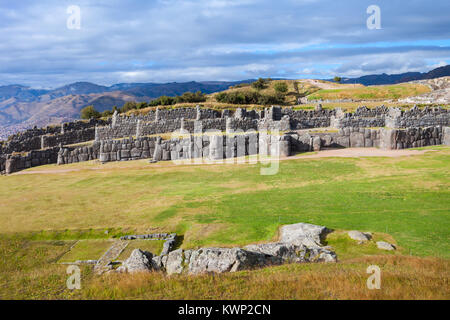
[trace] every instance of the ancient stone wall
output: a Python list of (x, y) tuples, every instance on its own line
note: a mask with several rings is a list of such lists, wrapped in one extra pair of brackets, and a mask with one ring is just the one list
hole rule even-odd
[(318, 151), (324, 148), (346, 148), (353, 147), (351, 148), (366, 147), (379, 147), (381, 136), (380, 131), (383, 129), (352, 128), (340, 129), (338, 132), (310, 132), (290, 134), (291, 142), (291, 152), (299, 152)]
[(91, 141), (95, 139), (95, 128), (89, 128), (85, 129), (71, 131), (68, 131), (61, 134), (57, 134), (41, 136), (41, 149), (55, 147), (61, 145), (66, 145), (75, 144), (83, 142)]
[(450, 126), (450, 112), (448, 109), (438, 108), (428, 108), (420, 109), (415, 107), (405, 111), (394, 108), (390, 109), (388, 114), (386, 116), (386, 127), (393, 128), (425, 127), (430, 126)]
[(444, 129), (440, 126), (435, 126), (431, 127), (421, 128), (393, 129), (386, 129), (382, 130), (381, 135), (381, 148), (390, 150), (395, 149), (400, 149), (422, 147), (427, 146), (438, 145), (442, 144), (447, 137), (443, 135)]
[(95, 141), (92, 145), (88, 146), (73, 147), (71, 148), (67, 147), (59, 148), (57, 153), (56, 162), (58, 165), (74, 163), (94, 160), (99, 158), (100, 150), (101, 143)]
[(44, 128), (38, 128), (30, 129), (20, 133), (10, 136), (8, 140), (1, 149), (0, 154), (9, 154), (15, 152), (27, 152), (33, 150), (39, 150), (43, 148), (54, 147), (59, 145), (59, 143), (70, 144), (93, 140), (93, 129), (96, 125), (103, 126), (108, 124), (110, 120), (107, 121), (91, 119), (90, 121), (77, 121), (54, 126), (48, 126)]
[[(296, 110), (274, 106), (263, 110), (248, 110), (241, 108), (220, 111), (200, 108), (157, 109), (145, 115), (120, 116), (116, 113), (112, 118), (106, 121), (101, 120), (81, 121), (39, 129), (32, 129), (10, 137), (8, 141), (0, 146), (0, 172), (11, 172), (37, 165), (57, 162), (61, 164), (99, 159), (103, 162), (153, 158), (163, 160), (204, 157), (215, 159), (229, 158), (257, 153), (287, 156), (295, 152), (309, 151), (332, 147), (378, 147), (388, 149), (398, 149), (440, 144), (450, 144), (450, 133), (446, 133), (450, 124), (450, 110), (441, 108), (430, 108), (420, 109), (415, 107), (405, 111), (397, 108), (387, 108), (383, 106), (371, 109), (362, 106), (352, 113), (345, 113), (339, 108), (331, 110), (324, 109), (319, 105), (313, 110)], [(193, 134), (189, 139), (181, 139), (161, 140), (157, 134), (171, 133), (177, 131)], [(332, 127), (339, 129), (335, 132), (307, 130), (302, 129)], [(70, 148), (66, 146), (96, 140), (89, 146)], [(56, 157), (54, 151), (58, 145), (64, 146)], [(201, 135), (210, 131), (220, 132), (215, 135)], [(17, 155), (18, 151), (27, 154)], [(245, 134), (231, 134), (245, 132)]]
[(7, 174), (33, 167), (49, 164), (56, 163), (57, 161), (57, 155), (60, 148), (53, 148), (45, 150), (34, 150), (24, 154), (18, 154), (8, 155), (6, 158), (4, 171)]

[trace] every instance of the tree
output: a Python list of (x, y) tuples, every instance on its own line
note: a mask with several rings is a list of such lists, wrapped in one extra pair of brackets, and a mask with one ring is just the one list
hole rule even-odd
[(282, 93), (286, 93), (288, 91), (288, 87), (286, 82), (282, 81), (284, 82), (276, 82), (274, 85), (274, 89), (277, 91), (275, 92)]
[(340, 83), (342, 80), (342, 78), (338, 76), (335, 76), (334, 79), (335, 82)]
[(264, 89), (266, 85), (266, 81), (264, 79), (260, 78), (258, 80), (252, 83), (252, 87), (258, 90), (260, 90)]
[(101, 117), (101, 114), (96, 110), (95, 109), (93, 105), (91, 105), (82, 109), (80, 115), (82, 120), (83, 119), (97, 119)]
[(148, 103), (146, 102), (139, 102), (136, 107), (138, 109), (144, 109), (148, 107)]
[(134, 101), (130, 101), (126, 102), (123, 106), (122, 105), (121, 112), (124, 113), (137, 108), (137, 103)]

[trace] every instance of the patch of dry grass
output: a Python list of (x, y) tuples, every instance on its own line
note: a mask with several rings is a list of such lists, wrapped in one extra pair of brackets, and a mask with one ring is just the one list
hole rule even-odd
[(414, 96), (430, 92), (432, 90), (427, 86), (414, 83), (402, 83), (404, 84), (374, 86), (338, 89), (322, 89), (307, 97), (311, 100), (316, 100), (320, 99), (325, 100), (327, 99), (332, 100), (345, 99), (368, 100), (398, 99)]
[[(294, 264), (228, 274), (191, 276), (181, 275), (169, 277), (158, 273), (127, 275), (109, 275), (92, 280), (81, 293), (81, 297), (91, 299), (214, 299), (218, 300), (239, 299), (281, 299), (285, 300), (296, 299), (344, 300), (351, 299), (450, 299), (450, 292), (448, 284), (450, 262), (445, 260), (404, 256), (375, 256), (373, 257), (364, 257), (336, 264)], [(366, 284), (369, 275), (365, 271), (369, 265), (378, 265), (381, 269), (381, 290), (368, 290)]]

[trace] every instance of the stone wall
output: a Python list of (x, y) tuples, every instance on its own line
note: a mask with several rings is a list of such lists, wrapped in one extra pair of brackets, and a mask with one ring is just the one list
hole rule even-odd
[(404, 111), (397, 108), (390, 109), (386, 117), (386, 127), (393, 128), (425, 127), (430, 126), (450, 126), (450, 112), (448, 109), (438, 108), (428, 108), (420, 109), (415, 107), (408, 110)]
[[(162, 161), (186, 159), (207, 158), (211, 160), (217, 160), (244, 156), (258, 153), (258, 135), (256, 132), (228, 136), (224, 135), (194, 135), (187, 138), (179, 138), (167, 140), (163, 140), (158, 137), (129, 138), (121, 140), (108, 140), (100, 142), (99, 159), (102, 162), (117, 161), (123, 161), (152, 158), (156, 161)], [(68, 151), (63, 152), (68, 154)]]
[[(438, 145), (442, 144), (445, 139), (448, 137), (443, 135), (444, 129), (440, 126), (433, 126), (435, 127), (418, 128), (396, 129), (386, 129), (382, 130), (381, 135), (381, 148), (390, 150), (421, 147), (427, 146)], [(445, 132), (448, 132), (447, 129), (445, 129)]]
[[(57, 162), (61, 164), (99, 159), (103, 162), (153, 158), (157, 160), (168, 160), (203, 157), (215, 159), (227, 158), (258, 153), (288, 156), (293, 153), (335, 147), (379, 147), (387, 149), (398, 149), (440, 144), (450, 144), (450, 134), (445, 134), (450, 122), (450, 110), (441, 108), (430, 108), (420, 109), (415, 107), (405, 111), (397, 108), (376, 107), (372, 109), (360, 106), (354, 113), (345, 113), (339, 108), (331, 110), (324, 109), (319, 105), (313, 110), (297, 110), (275, 106), (261, 110), (248, 110), (241, 108), (219, 111), (211, 109), (194, 108), (158, 109), (151, 111), (146, 115), (120, 116), (116, 113), (112, 118), (106, 121), (101, 120), (79, 121), (39, 129), (35, 128), (13, 136), (6, 142), (0, 145), (0, 172), (11, 172), (37, 165)], [(170, 133), (181, 130), (194, 135), (188, 139), (161, 140), (157, 138), (158, 134)], [(339, 129), (335, 132), (301, 131), (305, 129), (331, 127)], [(95, 140), (91, 146), (68, 148), (67, 145), (75, 144)], [(201, 134), (210, 131), (221, 132), (214, 136)], [(60, 145), (64, 146), (56, 157), (54, 150)], [(247, 132), (244, 134), (232, 135), (232, 133)], [(21, 152), (29, 152), (22, 155), (15, 154)], [(278, 136), (277, 131), (286, 133)]]
[(95, 127), (91, 127), (93, 128), (88, 128), (79, 130), (69, 131), (59, 134), (41, 136), (41, 149), (55, 147), (61, 145), (66, 145), (75, 144), (83, 142), (91, 141), (95, 139)]
[(59, 165), (66, 164), (81, 162), (94, 160), (99, 158), (101, 144), (98, 142), (94, 142), (91, 146), (87, 146), (73, 147), (71, 148), (67, 147), (59, 148), (57, 154), (57, 160), (55, 163)]
[(103, 140), (118, 139), (126, 137), (131, 137), (146, 136), (165, 133), (172, 133), (181, 129), (182, 128), (190, 133), (199, 132), (204, 132), (213, 130), (226, 131), (227, 129), (236, 131), (241, 130), (245, 131), (258, 128), (258, 121), (250, 118), (230, 118), (215, 118), (200, 120), (179, 119), (173, 120), (163, 120), (150, 122), (136, 121), (131, 121), (127, 123), (123, 122), (114, 126), (111, 125), (103, 127), (99, 127), (97, 136), (99, 140)]
[(19, 154), (7, 155), (5, 163), (5, 173), (8, 174), (29, 168), (48, 164), (57, 163), (57, 157), (59, 148), (52, 148), (45, 150), (34, 150), (24, 154)]
[(381, 129), (353, 128), (345, 128), (340, 130), (337, 132), (309, 132), (290, 134), (291, 141), (291, 152), (299, 152), (318, 151), (327, 148), (346, 148), (353, 147), (351, 148), (366, 147), (380, 147)]
[[(44, 128), (38, 128), (30, 129), (20, 133), (10, 136), (8, 140), (0, 149), (0, 154), (10, 154), (14, 152), (27, 152), (33, 150), (39, 150), (43, 148), (54, 147), (59, 145), (59, 143), (70, 144), (93, 140), (93, 129), (96, 125), (103, 126), (109, 124), (110, 120), (107, 121), (91, 119), (90, 121), (78, 121), (52, 126), (48, 126)], [(42, 140), (47, 141), (43, 147)]]
[(0, 173), (5, 173), (6, 163), (6, 155), (0, 155)]

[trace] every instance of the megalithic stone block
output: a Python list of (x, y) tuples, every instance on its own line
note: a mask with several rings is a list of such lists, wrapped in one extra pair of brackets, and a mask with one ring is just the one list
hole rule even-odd
[(442, 130), (442, 143), (445, 145), (450, 146), (450, 127), (443, 127)]
[(380, 147), (381, 149), (390, 150), (396, 149), (396, 130), (394, 129), (390, 129), (384, 128), (380, 130)]
[(153, 160), (157, 161), (161, 161), (162, 159), (162, 149), (160, 144), (156, 144), (155, 147), (155, 149), (153, 155)]
[(213, 135), (209, 137), (211, 138), (210, 139), (209, 156), (211, 160), (219, 160), (223, 159), (223, 136), (221, 135)]

